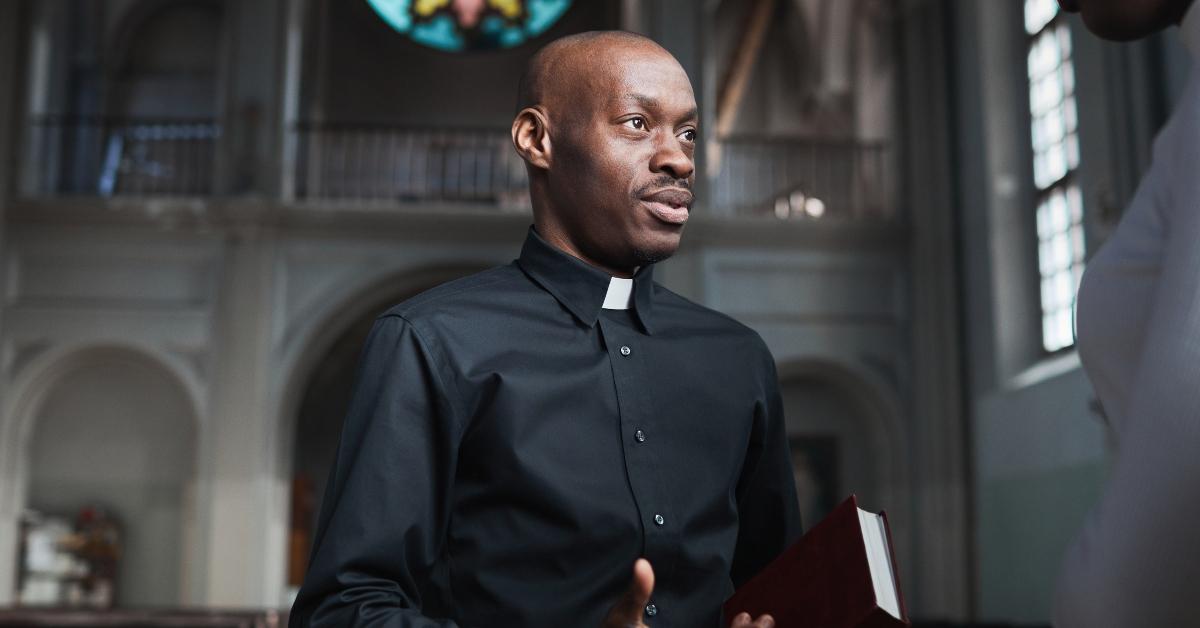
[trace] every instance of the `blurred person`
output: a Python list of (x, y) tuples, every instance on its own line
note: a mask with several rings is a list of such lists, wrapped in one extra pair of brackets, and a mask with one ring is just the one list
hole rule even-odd
[(707, 626), (772, 627), (770, 616), (721, 618), (721, 602), (800, 536), (800, 521), (773, 358), (758, 334), (732, 319), (687, 300), (652, 281), (653, 265), (675, 253), (692, 206), (698, 115), (692, 87), (682, 67), (666, 50), (647, 38), (623, 32), (591, 32), (556, 40), (534, 55), (521, 82), (511, 138), (528, 169), (534, 223), (515, 262), (437, 287), (390, 309), (377, 319), (363, 350), (341, 440), (319, 518), (311, 564), (290, 616), (292, 626)]
[[(1112, 237), (1089, 261), (1078, 296), (1078, 347), (1080, 359), (1102, 405), (1117, 450), (1103, 496), (1068, 551), (1058, 579), (1054, 621), (1059, 628), (1123, 626), (1200, 627), (1200, 553), (1200, 397), (1200, 175), (1200, 82), (1194, 65), (1176, 111), (1154, 140), (1152, 162)], [(1200, 45), (1200, 14), (1189, 0), (1059, 0), (1063, 10), (1080, 12), (1088, 30), (1108, 40), (1138, 39), (1177, 23), (1194, 58)]]

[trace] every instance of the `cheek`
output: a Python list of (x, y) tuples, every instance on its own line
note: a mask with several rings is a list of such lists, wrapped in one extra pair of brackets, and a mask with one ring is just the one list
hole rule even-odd
[(595, 146), (587, 157), (585, 166), (587, 181), (583, 182), (594, 190), (595, 196), (604, 198), (610, 203), (623, 201), (626, 205), (633, 197), (633, 192), (637, 188), (640, 169), (634, 157), (636, 149), (627, 143), (617, 141)]

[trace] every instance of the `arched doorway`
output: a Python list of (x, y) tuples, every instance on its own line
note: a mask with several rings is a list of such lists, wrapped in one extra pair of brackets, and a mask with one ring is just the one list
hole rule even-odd
[(811, 365), (782, 376), (781, 389), (801, 514), (806, 528), (818, 522), (834, 507), (852, 493), (856, 494), (861, 506), (869, 510), (894, 509), (902, 478), (896, 477), (895, 465), (901, 447), (892, 433), (889, 419), (872, 399), (875, 395), (870, 385), (835, 365)]
[(133, 351), (121, 349), (96, 349), (71, 358), (43, 394), (34, 414), (27, 447), (28, 477), (25, 504), (28, 512), (73, 523), (88, 509), (107, 512), (118, 524), (120, 552), (116, 562), (113, 602), (119, 606), (180, 605), (185, 601), (185, 571), (194, 528), (194, 494), (196, 443), (195, 413), (190, 397), (180, 382), (159, 363)]
[(292, 438), (291, 503), (289, 523), (287, 586), (293, 594), (303, 582), (327, 477), (333, 464), (360, 354), (366, 337), (378, 315), (390, 307), (439, 284), (483, 270), (483, 266), (453, 266), (414, 273), (377, 283), (348, 300), (345, 309), (332, 315), (324, 333), (312, 341), (312, 356), (299, 367), (308, 371), (297, 384), (298, 402), (295, 406), (294, 434)]

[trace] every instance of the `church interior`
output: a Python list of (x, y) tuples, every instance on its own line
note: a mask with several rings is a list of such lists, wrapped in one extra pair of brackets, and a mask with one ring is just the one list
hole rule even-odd
[(917, 626), (1049, 626), (1057, 565), (1102, 488), (1112, 444), (1074, 347), (1074, 296), (1088, 258), (1112, 231), (1149, 161), (1152, 141), (1181, 91), (1191, 62), (1173, 30), (1131, 43), (1101, 42), (1052, 0), (13, 0), (0, 3), (0, 576), (0, 625), (38, 625), (123, 612), (147, 625), (275, 626), (284, 621), (304, 572), (362, 341), (379, 312), (439, 283), (512, 261), (532, 220), (525, 170), (509, 136), (518, 79), (531, 54), (556, 36), (617, 28), (647, 35), (670, 51), (689, 74), (700, 110), (695, 207), (678, 253), (656, 266), (657, 281), (756, 330), (776, 358), (803, 521), (815, 523), (852, 492), (866, 509), (887, 511), (906, 607)]

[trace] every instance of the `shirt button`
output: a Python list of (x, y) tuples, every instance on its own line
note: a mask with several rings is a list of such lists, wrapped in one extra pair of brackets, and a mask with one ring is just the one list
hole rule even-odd
[(651, 603), (646, 605), (645, 610), (646, 614), (652, 617), (657, 614), (657, 608), (655, 604)]
[(659, 526), (663, 526), (665, 524), (665, 520), (663, 516), (660, 514), (655, 514), (654, 519), (655, 523)]
[(630, 347), (626, 346), (622, 346), (620, 349), (620, 353), (624, 356), (628, 356), (632, 353)]
[(640, 443), (646, 441), (646, 435), (644, 431), (640, 429), (637, 429), (634, 435), (636, 441)]

